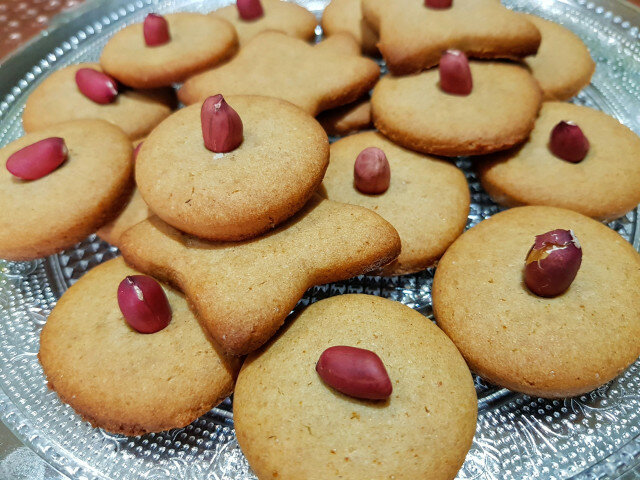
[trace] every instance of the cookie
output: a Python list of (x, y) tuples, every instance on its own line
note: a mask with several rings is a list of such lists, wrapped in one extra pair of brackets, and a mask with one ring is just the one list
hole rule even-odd
[[(120, 129), (102, 120), (83, 120), (63, 123), (28, 134), (0, 149), (0, 203), (0, 258), (15, 260), (27, 260), (46, 256), (69, 247), (82, 240), (114, 217), (122, 207), (130, 194), (132, 186), (132, 149), (130, 141)], [(68, 153), (64, 163), (47, 175), (35, 180), (22, 180), (14, 176), (4, 166), (11, 155), (27, 146), (51, 137), (63, 138)]]
[(384, 76), (376, 86), (372, 95), (372, 113), (376, 128), (399, 145), (424, 153), (449, 156), (482, 154), (506, 149), (525, 140), (532, 129), (541, 104), (541, 93), (536, 81), (525, 68), (512, 64), (493, 62), (470, 62), (469, 64), (473, 81), (473, 90), (466, 96), (446, 93), (439, 86), (440, 78), (438, 68), (415, 75), (402, 77)]
[[(617, 376), (640, 355), (640, 298), (632, 293), (640, 289), (640, 256), (623, 238), (603, 224), (572, 211), (550, 207), (520, 207), (501, 212), (464, 233), (448, 250), (438, 264), (432, 291), (434, 311), (438, 324), (458, 347), (472, 370), (493, 383), (520, 392), (543, 397), (562, 397), (578, 395), (592, 390)], [(573, 282), (565, 293), (553, 298), (542, 298), (530, 292), (523, 281), (525, 259), (536, 235), (558, 229), (572, 229), (582, 247), (582, 263)]]
[(94, 268), (77, 281), (60, 299), (50, 315), (41, 333), (39, 358), (50, 387), (85, 420), (110, 432), (132, 436), (186, 426), (232, 393), (241, 360), (222, 353), (220, 347), (210, 340), (190, 310), (182, 294), (165, 285), (163, 289), (170, 304), (172, 315), (169, 325), (161, 331), (150, 334), (141, 334), (132, 329), (125, 320), (118, 305), (118, 286), (126, 276), (140, 274), (127, 266), (121, 258), (116, 258)]
[(374, 56), (379, 54), (376, 44), (378, 39), (375, 33), (362, 17), (361, 0), (332, 0), (323, 12), (321, 25), (325, 36), (329, 37), (338, 32), (347, 32), (353, 36), (361, 47), (364, 54)]
[(584, 87), (589, 84), (595, 69), (595, 64), (591, 57), (588, 49), (579, 37), (562, 25), (531, 15), (523, 15), (538, 28), (542, 36), (542, 41), (536, 55), (525, 58), (524, 62), (531, 70), (534, 77), (538, 82), (543, 91), (543, 100), (567, 100), (573, 97)]
[[(545, 102), (528, 141), (520, 147), (478, 160), (477, 167), (479, 176), (484, 188), (496, 202), (506, 206), (527, 205), (543, 205), (567, 208), (600, 220), (610, 220), (620, 217), (637, 206), (640, 201), (640, 139), (636, 134), (613, 118), (601, 112), (585, 107), (562, 102)], [(579, 163), (568, 162), (554, 155), (549, 148), (550, 134), (559, 121), (575, 121), (591, 144), (586, 157)]]
[(256, 35), (268, 30), (281, 32), (287, 35), (307, 41), (311, 40), (315, 35), (315, 30), (317, 23), (316, 16), (301, 6), (291, 2), (279, 0), (260, 0), (264, 15), (254, 20), (245, 20), (240, 17), (237, 6), (235, 4), (224, 7), (212, 12), (212, 15), (221, 17), (233, 25), (238, 35), (240, 46), (244, 45)]
[(400, 251), (400, 240), (392, 226), (376, 214), (364, 208), (320, 199), (315, 195), (302, 211), (272, 233), (244, 243), (212, 243), (185, 235), (165, 224), (156, 217), (144, 221), (125, 232), (120, 241), (120, 248), (127, 262), (144, 272), (155, 275), (174, 284), (184, 292), (204, 327), (226, 351), (239, 355), (250, 352), (265, 343), (277, 330), (308, 288), (312, 286), (346, 279), (379, 268), (395, 259)]
[(170, 38), (168, 42), (160, 45), (148, 46), (145, 41), (142, 22), (130, 25), (119, 31), (106, 43), (100, 58), (100, 64), (105, 71), (124, 84), (136, 88), (154, 88), (171, 85), (223, 62), (235, 54), (238, 40), (234, 28), (229, 22), (217, 17), (191, 12), (180, 12), (164, 16), (168, 24)]
[(243, 124), (244, 138), (239, 147), (229, 153), (215, 154), (208, 150), (203, 142), (200, 103), (181, 109), (156, 127), (144, 143), (138, 155), (136, 165), (136, 182), (144, 199), (154, 213), (172, 226), (190, 234), (217, 241), (236, 241), (256, 236), (283, 222), (303, 206), (320, 184), (328, 164), (329, 152), (327, 136), (315, 119), (290, 103), (274, 98), (251, 96), (231, 96), (226, 98), (230, 106), (238, 112)]
[(153, 213), (146, 204), (137, 188), (135, 188), (127, 203), (119, 213), (117, 217), (99, 229), (96, 233), (101, 239), (115, 246), (119, 246), (119, 239), (126, 230), (153, 215)]
[[(331, 478), (354, 479), (454, 479), (471, 445), (476, 426), (477, 400), (471, 375), (462, 357), (450, 340), (424, 316), (400, 303), (369, 295), (340, 295), (316, 303), (308, 307), (266, 346), (248, 357), (239, 375), (234, 398), (234, 423), (239, 444), (258, 478), (325, 480)], [(382, 360), (393, 386), (392, 396), (386, 400), (368, 401), (345, 396), (324, 383), (314, 368), (325, 348), (341, 345), (352, 346), (373, 351)]]
[(507, 9), (497, 0), (454, 0), (450, 8), (441, 9), (427, 8), (423, 0), (362, 0), (362, 10), (364, 19), (379, 36), (378, 46), (390, 72), (397, 75), (414, 73), (438, 64), (442, 52), (448, 49), (458, 49), (475, 58), (505, 58), (514, 59), (536, 54), (541, 40), (540, 32), (527, 18)]
[(360, 100), (322, 113), (317, 118), (329, 136), (341, 136), (369, 128), (372, 124), (371, 111), (371, 104), (368, 96)]
[[(469, 189), (463, 172), (449, 162), (409, 151), (394, 144), (378, 133), (365, 131), (340, 140), (331, 145), (330, 165), (323, 181), (327, 199), (366, 207), (377, 213), (394, 226), (400, 236), (402, 247), (399, 257), (381, 271), (381, 275), (395, 275), (417, 272), (433, 265), (446, 249), (462, 232), (466, 224), (470, 203)], [(383, 151), (390, 165), (391, 177), (390, 187), (384, 193), (373, 195), (361, 193), (354, 184), (354, 163), (359, 154), (367, 147), (377, 147)]]
[(48, 127), (55, 124), (71, 120), (88, 119), (103, 119), (119, 127), (133, 140), (144, 137), (159, 123), (171, 113), (175, 100), (172, 90), (168, 89), (149, 91), (121, 90), (113, 104), (99, 104), (89, 99), (80, 92), (75, 80), (76, 72), (82, 68), (89, 68), (101, 71), (99, 65), (91, 63), (81, 63), (57, 70), (47, 77), (28, 97), (22, 119), (24, 130), (30, 132)]
[(369, 91), (378, 79), (380, 71), (378, 65), (372, 60), (347, 52), (350, 44), (357, 52), (358, 46), (349, 34), (340, 34), (313, 46), (301, 40), (275, 32), (264, 32), (255, 37), (228, 63), (220, 67), (195, 76), (186, 81), (178, 93), (179, 99), (187, 105), (198, 102), (211, 95), (221, 93), (225, 95), (249, 94), (269, 96), (287, 100), (314, 116), (322, 111), (341, 106), (357, 100)]

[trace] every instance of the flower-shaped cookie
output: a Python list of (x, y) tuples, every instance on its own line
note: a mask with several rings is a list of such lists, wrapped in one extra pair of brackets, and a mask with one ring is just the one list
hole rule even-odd
[(184, 104), (192, 104), (214, 94), (233, 95), (264, 95), (283, 99), (293, 103), (314, 116), (323, 111), (358, 100), (372, 88), (380, 74), (378, 65), (372, 60), (360, 56), (358, 46), (349, 34), (338, 34), (314, 46), (303, 41), (278, 32), (265, 32), (256, 36), (244, 47), (234, 59), (222, 66), (195, 76), (185, 82), (177, 95)]
[(425, 0), (361, 0), (364, 19), (379, 35), (378, 47), (383, 56), (390, 71), (395, 74), (414, 73), (437, 64), (443, 51), (450, 49), (458, 49), (475, 58), (520, 58), (536, 53), (542, 38), (536, 27), (523, 16), (506, 9), (498, 0), (454, 0), (449, 8), (432, 8), (425, 5)]

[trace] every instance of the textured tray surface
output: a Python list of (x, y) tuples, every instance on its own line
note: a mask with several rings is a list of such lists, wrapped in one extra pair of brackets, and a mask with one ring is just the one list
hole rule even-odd
[[(254, 479), (235, 440), (230, 398), (186, 428), (132, 438), (109, 434), (83, 422), (47, 388), (37, 357), (40, 330), (56, 301), (65, 289), (96, 264), (118, 255), (117, 250), (92, 236), (72, 249), (40, 261), (21, 263), (4, 262), (0, 271), (0, 417), (19, 438), (59, 470), (72, 478), (215, 479)], [(476, 439), (458, 479), (593, 478), (616, 478), (640, 463), (640, 361), (619, 378), (586, 396), (563, 400), (544, 400), (517, 394), (476, 381), (480, 403)], [(598, 65), (592, 84), (573, 101), (606, 111), (640, 134), (640, 19), (626, 10), (621, 18), (613, 2), (587, 2), (583, 0), (508, 0), (504, 3), (515, 9), (534, 13), (566, 25), (584, 39)], [(107, 38), (123, 25), (142, 20), (147, 12), (184, 10), (209, 11), (229, 1), (176, 0), (163, 2), (114, 0), (76, 17), (24, 51), (19, 58), (24, 71), (0, 69), (0, 146), (22, 135), (20, 117), (27, 95), (49, 71), (80, 61), (96, 60)], [(359, 277), (347, 282), (312, 288), (300, 305), (333, 295), (354, 292), (375, 294), (398, 300), (430, 316), (432, 269), (419, 274), (395, 278)], [(466, 171), (472, 194), (469, 227), (499, 210), (481, 189), (466, 160), (461, 158), (457, 164)], [(640, 240), (637, 210), (611, 225), (638, 249)], [(329, 0), (299, 1), (319, 15)]]

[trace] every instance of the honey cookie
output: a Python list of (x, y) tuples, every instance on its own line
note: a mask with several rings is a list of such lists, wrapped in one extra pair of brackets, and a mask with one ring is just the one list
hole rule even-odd
[(112, 219), (126, 202), (133, 186), (132, 178), (131, 143), (125, 134), (118, 128), (102, 120), (83, 120), (63, 123), (28, 134), (0, 149), (0, 164), (7, 167), (0, 170), (0, 258), (15, 260), (26, 260), (47, 256), (77, 243)]
[(323, 12), (321, 25), (325, 36), (329, 37), (338, 32), (346, 32), (352, 35), (361, 47), (364, 54), (374, 56), (379, 54), (376, 44), (378, 40), (377, 36), (370, 26), (365, 22), (362, 16), (361, 0), (332, 0)]
[(442, 52), (448, 49), (458, 49), (475, 58), (505, 58), (514, 59), (536, 54), (541, 40), (540, 31), (525, 17), (507, 9), (497, 0), (453, 0), (448, 8), (434, 8), (427, 5), (443, 1), (421, 0), (362, 0), (362, 10), (364, 19), (379, 36), (378, 47), (383, 56), (390, 71), (397, 75), (414, 73), (438, 64)]
[[(248, 357), (239, 375), (234, 398), (234, 420), (238, 441), (253, 470), (259, 478), (324, 480), (330, 478), (352, 479), (375, 478), (450, 480), (456, 476), (472, 443), (476, 427), (477, 400), (471, 375), (462, 357), (451, 341), (434, 325), (419, 313), (397, 302), (369, 295), (341, 295), (320, 301), (308, 307), (266, 346)], [(352, 346), (378, 355), (392, 385), (392, 392), (389, 398), (376, 401), (364, 400), (345, 395), (327, 385), (316, 371), (316, 364), (334, 346)], [(360, 357), (355, 356), (348, 365), (335, 365), (347, 370), (358, 370)], [(384, 432), (384, 441), (380, 441), (380, 432)]]
[[(140, 274), (125, 264), (122, 258), (116, 258), (94, 268), (73, 285), (60, 299), (50, 315), (41, 333), (39, 358), (50, 387), (85, 420), (110, 432), (132, 436), (186, 426), (231, 394), (242, 360), (226, 355), (207, 335), (194, 316), (182, 294), (165, 285), (161, 287), (170, 309), (170, 321), (165, 328), (155, 333), (143, 334), (129, 326), (119, 306), (119, 284), (127, 277)], [(145, 296), (145, 301), (149, 303), (149, 295), (141, 289)]]
[[(230, 5), (214, 11), (211, 15), (218, 16), (226, 20), (234, 26), (238, 35), (240, 46), (244, 45), (256, 35), (268, 30), (281, 32), (287, 35), (307, 41), (311, 40), (315, 35), (315, 30), (317, 23), (316, 16), (303, 7), (292, 2), (280, 0), (254, 0), (247, 2), (240, 1), (238, 5)], [(243, 3), (255, 4), (259, 5), (257, 12), (243, 7)], [(250, 18), (245, 19), (243, 15)]]
[(328, 110), (320, 114), (317, 119), (325, 130), (329, 136), (341, 136), (369, 128), (372, 124), (371, 109), (371, 104), (368, 96), (360, 100), (334, 109)]
[(106, 43), (100, 58), (100, 64), (105, 71), (124, 84), (136, 88), (155, 88), (170, 85), (223, 62), (236, 53), (238, 40), (233, 26), (221, 18), (192, 12), (181, 12), (163, 16), (148, 16), (143, 23), (130, 25), (119, 31)]
[[(240, 118), (238, 127), (241, 143), (234, 149), (225, 153), (216, 153), (209, 150), (203, 136), (205, 122), (202, 104), (193, 105), (180, 110), (156, 127), (144, 143), (138, 155), (136, 165), (136, 182), (145, 201), (154, 212), (167, 223), (185, 232), (204, 238), (220, 241), (236, 241), (256, 236), (283, 222), (303, 206), (320, 184), (328, 164), (329, 152), (327, 136), (315, 119), (290, 103), (275, 98), (252, 96), (232, 96), (221, 100), (228, 110)], [(211, 113), (214, 120), (216, 115), (214, 107)], [(225, 133), (219, 129), (214, 134)]]
[[(522, 146), (478, 160), (477, 167), (479, 176), (484, 188), (496, 202), (506, 206), (527, 205), (543, 205), (567, 208), (600, 220), (610, 220), (620, 217), (637, 206), (640, 201), (640, 138), (632, 131), (605, 113), (585, 107), (562, 102), (545, 102), (528, 141)], [(560, 155), (569, 155), (577, 152), (583, 159), (569, 157), (565, 160)], [(571, 148), (569, 152), (553, 151), (555, 144), (560, 148)], [(570, 120), (576, 125), (564, 124)], [(579, 141), (580, 145), (570, 145)]]
[[(323, 184), (328, 199), (367, 207), (380, 215), (392, 224), (400, 236), (402, 249), (398, 258), (382, 270), (381, 275), (395, 275), (417, 272), (433, 265), (446, 249), (462, 232), (466, 224), (470, 203), (469, 189), (464, 174), (457, 167), (446, 161), (405, 150), (375, 132), (364, 132), (347, 137), (332, 144), (330, 162)], [(378, 194), (363, 193), (358, 182), (356, 165), (356, 181), (354, 181), (354, 165), (365, 158), (365, 151), (373, 147), (381, 151), (390, 168), (390, 181), (386, 190)], [(368, 177), (369, 183), (375, 179)]]
[(275, 32), (264, 32), (253, 38), (234, 59), (222, 66), (195, 76), (186, 81), (178, 93), (180, 100), (187, 105), (198, 102), (211, 95), (221, 93), (225, 95), (263, 95), (287, 100), (314, 116), (322, 111), (341, 106), (357, 100), (365, 95), (375, 85), (380, 73), (379, 67), (374, 61), (348, 52), (350, 43), (357, 52), (358, 46), (350, 35), (342, 33), (313, 46), (301, 40)]
[(536, 55), (525, 58), (524, 62), (531, 70), (534, 77), (538, 82), (543, 91), (543, 100), (567, 100), (573, 97), (584, 87), (589, 84), (595, 69), (595, 64), (591, 57), (588, 49), (579, 37), (563, 26), (536, 16), (522, 14), (541, 31), (542, 41)]
[[(633, 247), (614, 231), (594, 220), (572, 211), (550, 207), (519, 207), (499, 213), (468, 230), (449, 248), (439, 263), (433, 285), (433, 307), (437, 322), (458, 347), (472, 370), (493, 383), (520, 392), (543, 397), (564, 397), (578, 395), (594, 389), (614, 379), (640, 355), (640, 297), (628, 294), (640, 289), (640, 257)], [(577, 274), (564, 293), (550, 298), (539, 296), (528, 289), (525, 260), (537, 236), (557, 229), (571, 230), (582, 257)], [(549, 243), (546, 252), (537, 258), (541, 262), (555, 251), (562, 252), (563, 246)], [(553, 266), (542, 263), (538, 266), (552, 270)], [(557, 282), (560, 277), (551, 277), (550, 281)], [(556, 275), (566, 270), (555, 270)]]
[(470, 61), (468, 65), (473, 85), (470, 93), (465, 95), (446, 92), (442, 87), (442, 67), (414, 75), (402, 77), (384, 76), (376, 86), (372, 95), (372, 113), (376, 128), (393, 141), (407, 148), (425, 153), (450, 156), (482, 154), (506, 149), (525, 140), (532, 129), (541, 104), (541, 93), (537, 82), (525, 68), (512, 64), (493, 62), (478, 62)]
[(153, 215), (153, 213), (148, 206), (142, 197), (138, 189), (134, 188), (133, 192), (124, 208), (120, 212), (117, 217), (96, 231), (98, 237), (112, 245), (119, 246), (119, 240), (123, 233), (128, 229)]
[[(122, 90), (111, 98), (109, 103), (98, 103), (85, 95), (80, 89), (75, 77), (80, 69), (89, 69), (101, 73), (100, 65), (91, 63), (81, 63), (58, 70), (50, 75), (28, 96), (22, 118), (24, 130), (28, 132), (42, 129), (61, 122), (83, 119), (100, 119), (105, 120), (119, 127), (133, 140), (144, 137), (159, 123), (170, 114), (176, 103), (172, 89), (165, 89), (149, 91)], [(96, 89), (105, 87), (96, 83)]]
[(144, 221), (125, 232), (120, 241), (120, 247), (127, 262), (144, 272), (155, 275), (174, 284), (184, 292), (203, 325), (227, 352), (240, 355), (258, 348), (274, 334), (310, 286), (343, 280), (379, 268), (395, 259), (400, 251), (400, 241), (394, 228), (378, 215), (365, 208), (324, 200), (314, 196), (302, 211), (276, 230), (264, 236), (242, 243), (213, 243), (191, 237), (172, 228), (155, 217)]

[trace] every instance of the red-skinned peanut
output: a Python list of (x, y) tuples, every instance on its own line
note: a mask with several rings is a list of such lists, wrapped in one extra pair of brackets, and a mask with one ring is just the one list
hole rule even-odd
[(390, 165), (384, 152), (380, 149), (376, 147), (367, 147), (357, 157), (354, 164), (354, 186), (361, 192), (367, 194), (379, 194), (383, 193), (389, 188), (390, 182)]
[(316, 365), (316, 371), (325, 383), (336, 390), (346, 395), (360, 399), (381, 400), (388, 398), (392, 392), (392, 384), (382, 360), (374, 352), (364, 349), (347, 346), (334, 346), (325, 350), (320, 357)]
[(448, 50), (441, 56), (439, 67), (440, 83), (440, 87), (444, 92), (457, 95), (465, 96), (471, 93), (473, 86), (473, 82), (469, 63), (466, 55), (461, 50)]
[(135, 163), (137, 159), (138, 154), (144, 142), (140, 142), (135, 148), (133, 151), (133, 162)]
[(579, 126), (572, 122), (568, 121), (561, 121), (555, 126), (550, 135), (549, 148), (554, 155), (566, 161), (573, 163), (577, 163), (583, 160), (586, 156), (590, 147), (590, 143)]
[(6, 163), (7, 170), (13, 175), (24, 180), (35, 180), (44, 177), (58, 168), (66, 159), (68, 155), (68, 151), (63, 139), (59, 137), (49, 137), (27, 146), (10, 155)]
[(544, 297), (553, 297), (561, 294), (567, 290), (575, 278), (580, 267), (582, 258), (582, 250), (579, 242), (571, 230), (556, 229), (535, 237), (535, 241), (526, 258), (524, 275), (526, 285), (532, 293)]
[(108, 104), (113, 102), (116, 98), (118, 94), (118, 87), (117, 82), (113, 78), (106, 74), (90, 68), (81, 68), (76, 73), (75, 77), (76, 83), (81, 93), (86, 97), (99, 104)]
[(169, 26), (167, 21), (163, 16), (151, 13), (146, 16), (143, 25), (143, 33), (146, 46), (159, 46), (168, 43), (171, 39), (169, 31)]
[(254, 20), (259, 18), (263, 16), (264, 12), (260, 0), (237, 0), (237, 7), (240, 17), (244, 20)]
[(132, 275), (122, 280), (118, 288), (117, 296), (119, 307), (126, 321), (132, 328), (140, 333), (154, 333), (163, 329), (170, 323), (172, 315), (171, 308), (165, 293), (159, 283), (151, 277), (143, 275)]
[(432, 9), (444, 9), (451, 8), (453, 0), (425, 0), (425, 6)]
[(231, 106), (229, 106), (222, 95), (219, 94), (208, 98), (204, 102), (201, 109), (201, 118), (202, 130), (205, 147), (212, 152), (221, 153), (229, 152), (235, 149), (242, 143), (243, 137), (243, 125), (239, 115)]

